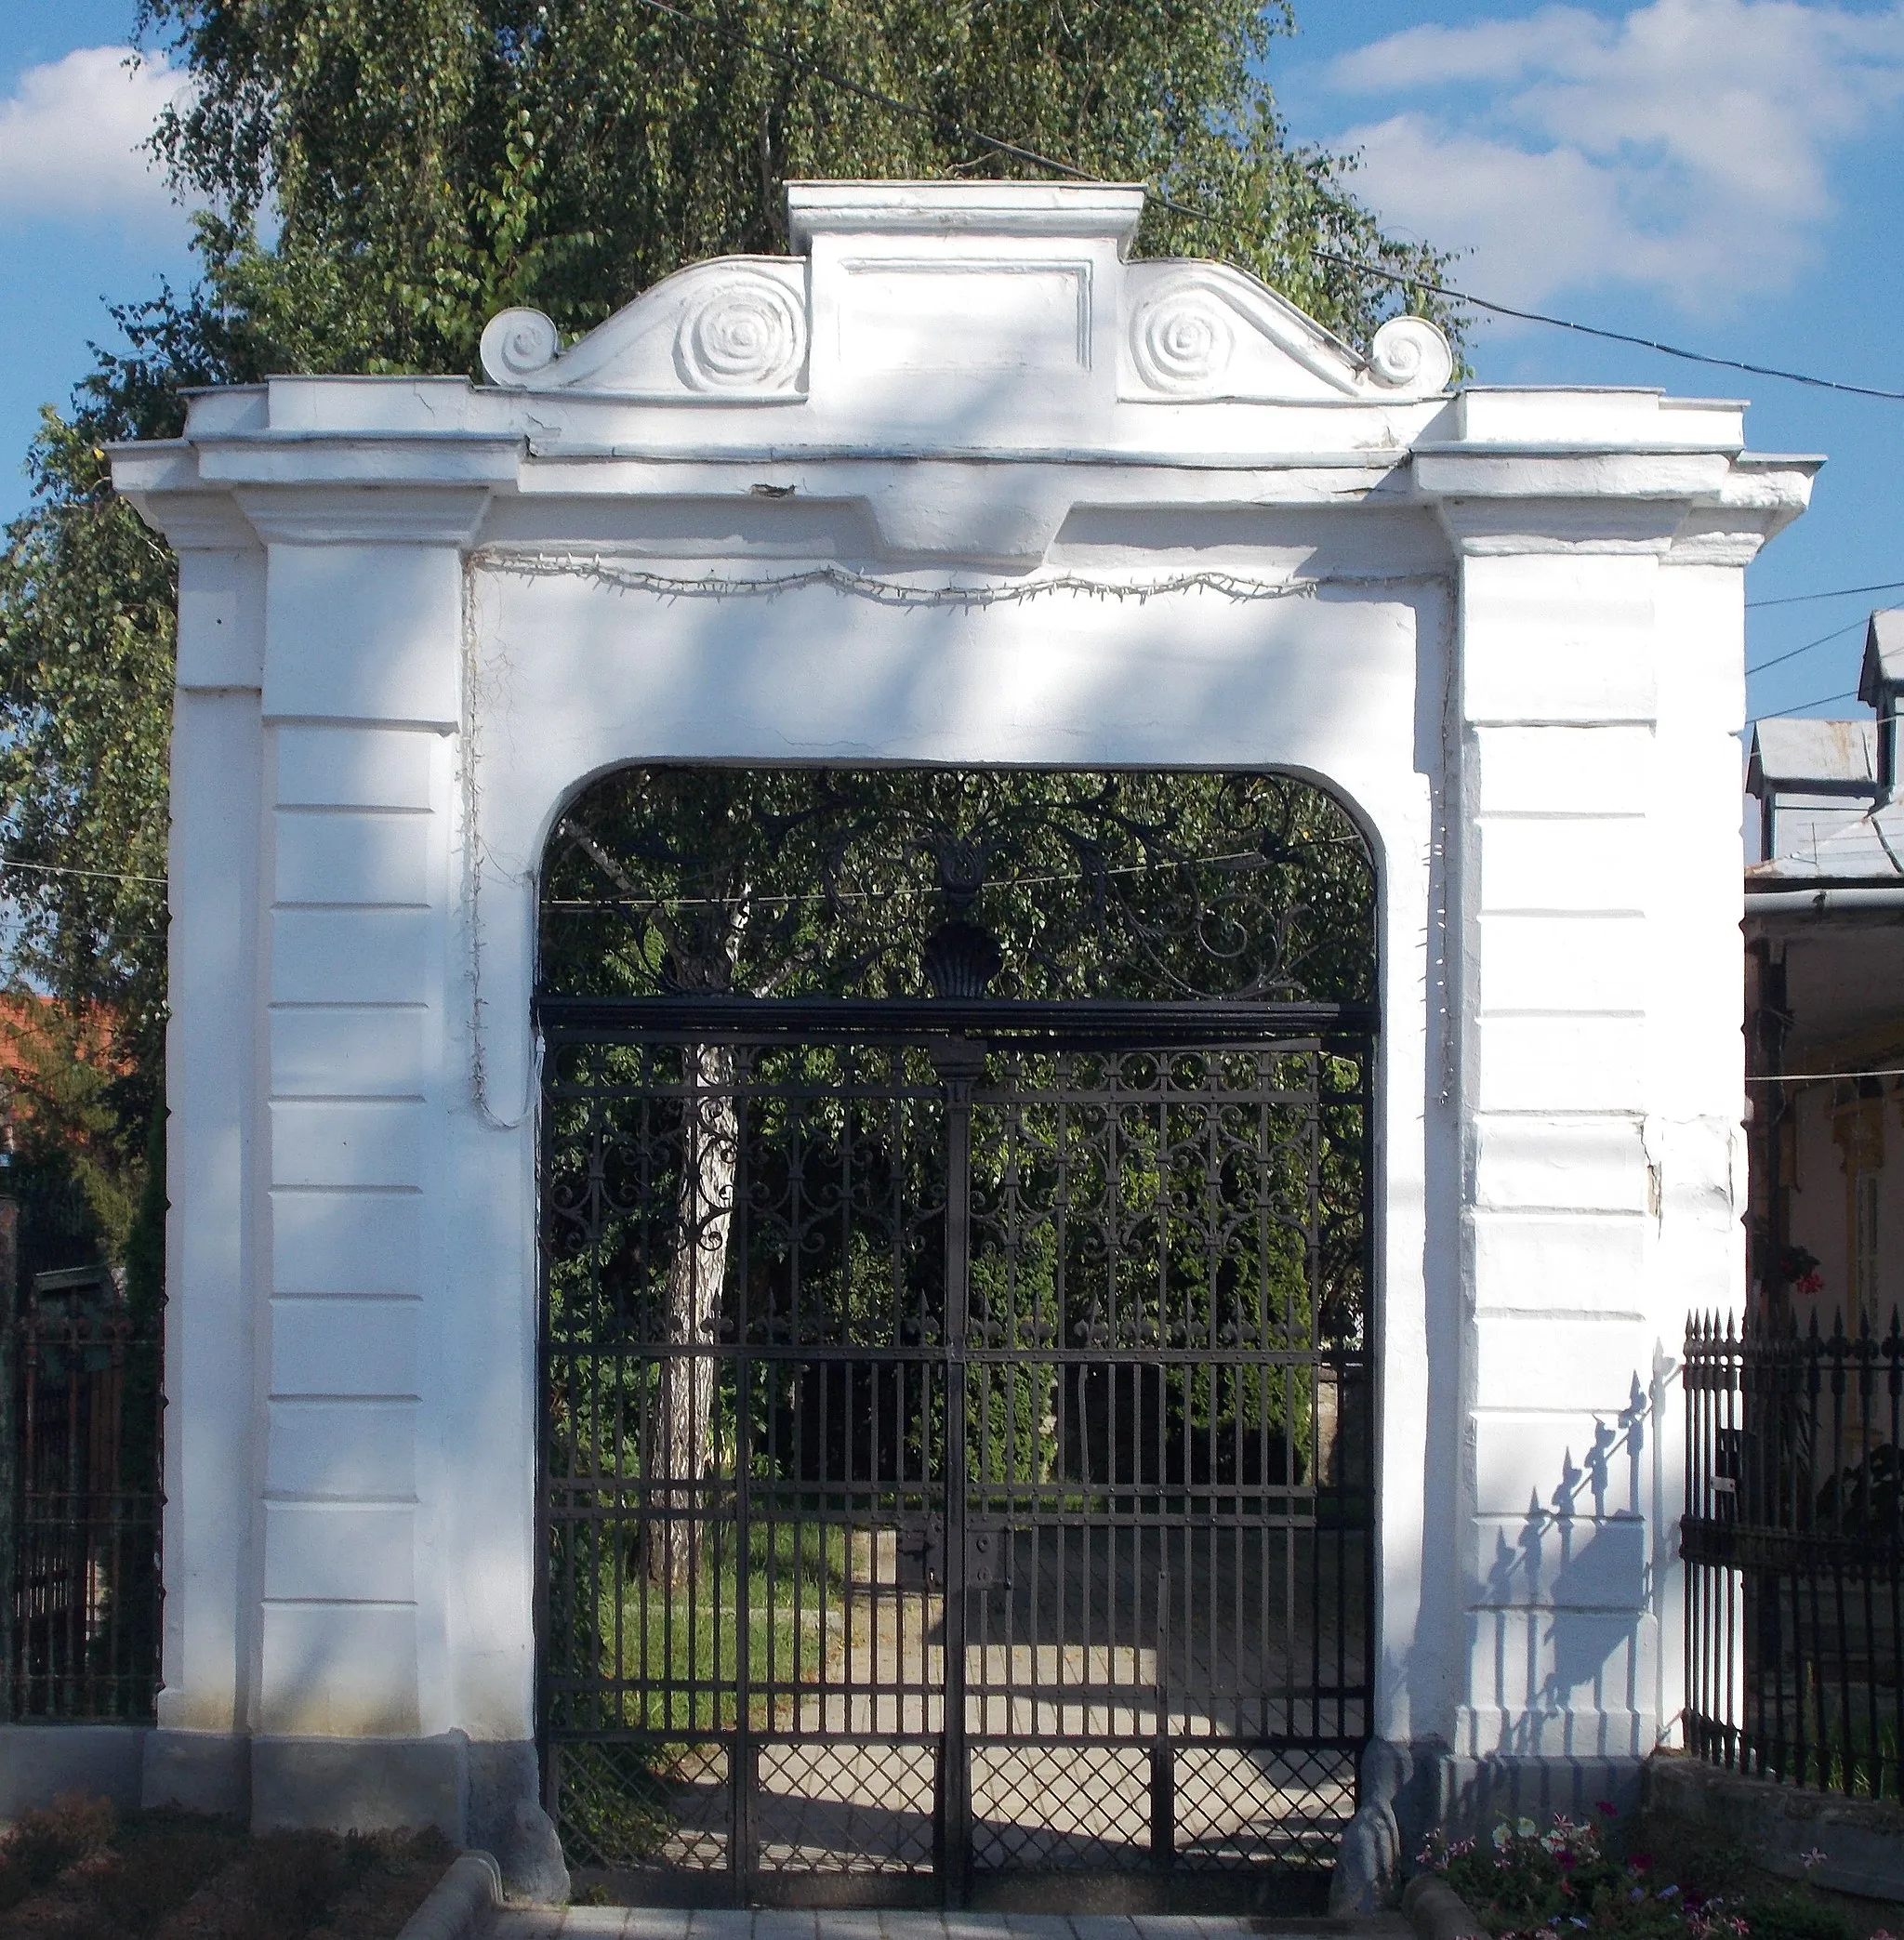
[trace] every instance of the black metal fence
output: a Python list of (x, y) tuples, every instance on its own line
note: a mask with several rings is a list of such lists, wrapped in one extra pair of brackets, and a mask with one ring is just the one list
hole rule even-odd
[(541, 1703), (547, 1796), (573, 1865), (640, 1897), (939, 1905), (1020, 1892), (1027, 1876), (1091, 1873), (1096, 1904), (1317, 1910), (1355, 1798), (1372, 1693), (1371, 1353), (1365, 1319), (1368, 1040), (1306, 1037), (1160, 1049), (878, 1033), (866, 1005), (831, 1043), (571, 1035), (549, 1016)]
[(1687, 1496), (1681, 1547), (1687, 1575), (1688, 1743), (1707, 1761), (1766, 1777), (1863, 1797), (1904, 1797), (1904, 1328), (1895, 1309), (1886, 1331), (1786, 1324), (1695, 1319), (1686, 1340)]
[(148, 1721), (152, 1715), (157, 1684), (161, 1588), (159, 1564), (159, 1342), (155, 1333), (112, 1307), (84, 1298), (34, 1300), (12, 1325), (9, 1379), (11, 1473), (4, 1561), (10, 1570), (0, 1603), (0, 1716), (20, 1722)]

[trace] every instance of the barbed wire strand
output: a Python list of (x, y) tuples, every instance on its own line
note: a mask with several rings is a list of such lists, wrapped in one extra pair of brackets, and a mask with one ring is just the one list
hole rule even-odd
[(598, 552), (564, 551), (484, 551), (472, 555), (472, 561), (483, 569), (528, 577), (587, 576), (615, 588), (681, 599), (763, 598), (822, 585), (891, 607), (985, 607), (1019, 603), (1066, 591), (1099, 599), (1144, 601), (1174, 593), (1198, 591), (1247, 601), (1303, 598), (1313, 595), (1320, 582), (1306, 580), (1266, 580), (1205, 569), (1149, 578), (1110, 578), (1070, 573), (1043, 574), (1009, 583), (921, 585), (868, 574), (829, 563), (781, 574), (673, 576), (626, 565)]

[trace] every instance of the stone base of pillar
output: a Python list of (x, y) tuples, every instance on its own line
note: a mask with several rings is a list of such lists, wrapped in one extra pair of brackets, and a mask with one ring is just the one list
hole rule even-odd
[(251, 1788), (250, 1746), (247, 1738), (222, 1734), (158, 1728), (148, 1733), (144, 1751), (140, 1803), (149, 1808), (165, 1806), (229, 1817), (249, 1818)]
[(1543, 1829), (1558, 1813), (1577, 1821), (1599, 1819), (1601, 1804), (1609, 1802), (1623, 1816), (1638, 1805), (1643, 1762), (1636, 1758), (1494, 1755), (1477, 1758), (1445, 1753), (1439, 1763), (1437, 1824), (1451, 1836), (1485, 1836), (1502, 1819), (1530, 1818)]
[(458, 1731), (436, 1737), (414, 1739), (256, 1737), (251, 1746), (251, 1825), (257, 1832), (289, 1828), (322, 1828), (340, 1832), (434, 1826), (458, 1845), (463, 1843), (468, 1815), (469, 1768), (467, 1738)]
[(131, 1809), (139, 1803), (141, 1762), (150, 1727), (123, 1724), (0, 1724), (0, 1819), (14, 1819), (26, 1811), (50, 1806), (60, 1795), (74, 1792), (111, 1799), (115, 1805)]
[(468, 1818), (464, 1842), (502, 1858), (518, 1838), (517, 1818), (522, 1806), (540, 1807), (540, 1768), (535, 1745), (529, 1741), (471, 1742), (468, 1746)]
[[(512, 1837), (520, 1806), (539, 1804), (538, 1761), (530, 1741), (471, 1743), (460, 1730), (421, 1739), (258, 1737), (165, 1729), (67, 1726), (57, 1730), (0, 1726), (0, 1817), (73, 1788), (106, 1793), (126, 1805), (165, 1806), (246, 1819), (257, 1831), (309, 1826), (340, 1831), (435, 1826), (456, 1843), (499, 1853)], [(22, 1784), (34, 1774), (52, 1774), (46, 1799), (24, 1796), (10, 1809), (9, 1777), (17, 1768)], [(14, 1755), (11, 1739), (31, 1738)], [(63, 1755), (49, 1762), (48, 1744)]]

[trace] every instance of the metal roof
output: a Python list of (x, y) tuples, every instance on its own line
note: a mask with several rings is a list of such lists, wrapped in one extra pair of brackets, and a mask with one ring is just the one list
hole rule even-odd
[(1904, 609), (1873, 611), (1870, 619), (1858, 697), (1874, 708), (1880, 706), (1884, 689), (1904, 688)]
[(1876, 726), (1874, 720), (1764, 719), (1754, 724), (1747, 788), (1756, 796), (1768, 787), (1805, 792), (1806, 784), (1815, 785), (1811, 792), (1824, 793), (1862, 792), (1876, 787)]

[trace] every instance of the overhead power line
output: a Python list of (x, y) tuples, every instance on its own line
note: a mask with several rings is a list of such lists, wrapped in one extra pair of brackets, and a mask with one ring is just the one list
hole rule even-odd
[(1748, 679), (1861, 628), (1867, 623), (1862, 618), (1768, 659), (1746, 667)]
[[(1659, 340), (1505, 304), (1331, 251), (1316, 249), (1317, 258), (1405, 289), (1418, 290), (1492, 313), (1643, 349), (1683, 361), (1870, 399), (1904, 403), (1904, 391), (1845, 383), (1807, 374), (1695, 350)], [(853, 80), (785, 50), (773, 48), (667, 0), (636, 0), (639, 5), (677, 20), (707, 35), (913, 119), (921, 121), (990, 151), (1073, 179), (1103, 185), (1106, 179), (1090, 171)], [(1177, 200), (1145, 183), (1144, 198), (1156, 206), (1204, 222), (1227, 222), (1218, 212)]]
[(130, 881), (163, 884), (167, 880), (166, 877), (44, 864), (20, 860), (0, 858), (0, 870), (20, 870), (45, 875), (116, 881)]
[(1317, 257), (1404, 287), (1419, 289), (1493, 313), (1639, 348), (1679, 360), (1864, 398), (1904, 403), (1904, 390), (1860, 386), (1794, 371), (1695, 350), (1655, 339), (1511, 306), (1399, 272), (1394, 272), (1329, 251), (1316, 250)]
[(1904, 589), (1904, 581), (1844, 587), (1776, 598), (1749, 600), (1745, 602), (1746, 610), (1752, 610), (1809, 602), (1856, 595)]
[(1807, 708), (1853, 698), (1857, 696), (1857, 689), (1816, 698), (1786, 709), (1753, 716), (1753, 721), (1792, 718), (1802, 713)]

